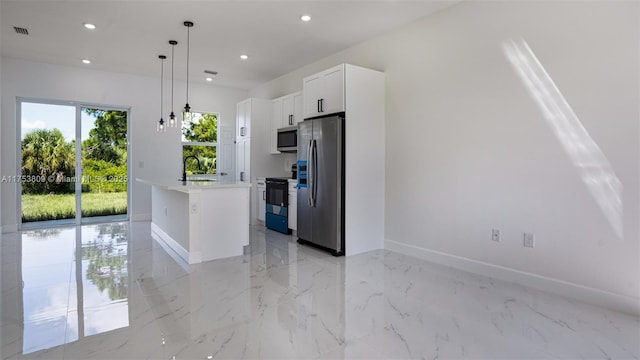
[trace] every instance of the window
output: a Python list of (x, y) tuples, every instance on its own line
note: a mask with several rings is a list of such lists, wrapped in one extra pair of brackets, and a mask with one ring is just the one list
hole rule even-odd
[(198, 175), (202, 177), (212, 177), (217, 175), (217, 149), (218, 141), (217, 137), (218, 131), (218, 114), (198, 113), (193, 113), (192, 121), (182, 124), (182, 135), (183, 159), (189, 156), (194, 156), (199, 160), (200, 168), (198, 168), (198, 161), (192, 158), (187, 160), (186, 167), (186, 172), (187, 176), (194, 175)]

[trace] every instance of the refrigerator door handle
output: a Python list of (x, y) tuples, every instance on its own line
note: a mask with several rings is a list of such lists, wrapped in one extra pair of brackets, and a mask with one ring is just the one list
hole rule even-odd
[(313, 207), (312, 191), (313, 185), (313, 178), (312, 173), (313, 175), (312, 148), (312, 141), (314, 140), (309, 140), (308, 146), (307, 149), (307, 177), (308, 189), (307, 193), (308, 197), (308, 203), (310, 207)]
[(312, 191), (313, 195), (313, 206), (315, 207), (317, 199), (317, 172), (318, 174), (317, 165), (318, 167), (317, 158), (317, 144), (316, 140), (312, 140), (313, 152), (313, 169), (314, 167), (313, 176), (313, 187)]

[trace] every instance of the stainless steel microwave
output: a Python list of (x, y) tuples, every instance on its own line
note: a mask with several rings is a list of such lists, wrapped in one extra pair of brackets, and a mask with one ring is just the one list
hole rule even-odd
[(297, 126), (291, 126), (277, 129), (277, 150), (281, 152), (297, 152)]

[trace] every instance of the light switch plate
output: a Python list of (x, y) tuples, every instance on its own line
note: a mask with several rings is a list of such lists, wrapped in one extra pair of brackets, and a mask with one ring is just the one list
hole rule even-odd
[(524, 236), (524, 247), (534, 248), (535, 246), (535, 237), (534, 233), (526, 233), (525, 231)]
[(499, 229), (492, 229), (492, 240), (498, 242), (502, 241), (501, 240), (501, 230)]

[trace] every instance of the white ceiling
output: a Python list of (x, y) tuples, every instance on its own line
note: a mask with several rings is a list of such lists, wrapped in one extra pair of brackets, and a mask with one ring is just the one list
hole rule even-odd
[[(160, 61), (157, 55), (166, 54), (165, 74), (169, 74), (171, 49), (168, 40), (176, 40), (180, 43), (175, 47), (175, 79), (186, 79), (186, 46), (187, 28), (182, 24), (186, 19), (196, 23), (190, 31), (190, 81), (205, 82), (204, 69), (219, 71), (212, 84), (249, 89), (315, 61), (458, 2), (449, 0), (396, 1), (303, 1), (299, 0), (273, 1), (210, 0), (206, 1), (123, 1), (107, 0), (60, 1), (0, 0), (1, 55), (65, 65), (159, 77)], [(27, 28), (30, 35), (21, 35), (14, 32), (13, 26)], [(90, 31), (82, 27), (85, 22), (94, 23), (98, 29)], [(306, 24), (299, 19), (302, 14), (311, 14), (312, 20)], [(92, 59), (92, 65), (82, 65), (81, 59)], [(244, 62), (238, 57), (245, 53), (251, 57)]]

